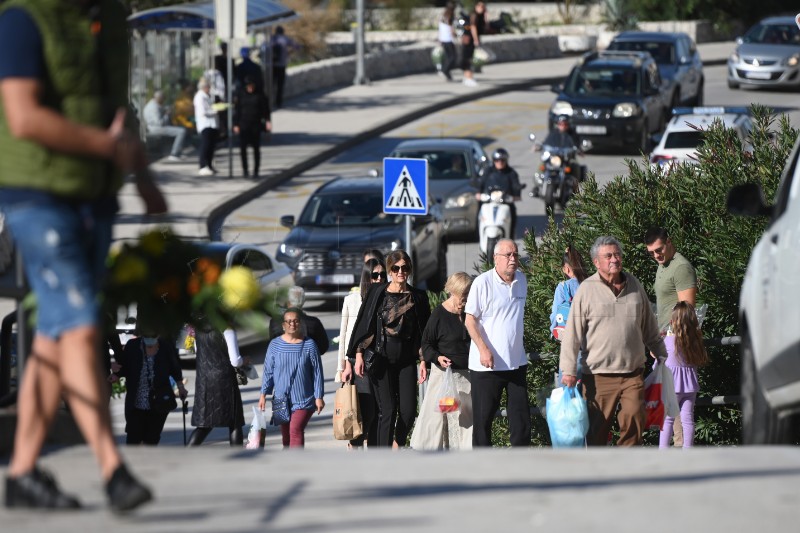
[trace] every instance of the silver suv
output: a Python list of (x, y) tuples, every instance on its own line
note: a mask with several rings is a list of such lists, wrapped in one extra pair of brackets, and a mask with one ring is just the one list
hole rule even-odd
[(787, 161), (777, 192), (774, 205), (765, 205), (760, 186), (755, 184), (740, 185), (732, 189), (728, 198), (728, 210), (734, 214), (749, 216), (771, 216), (771, 223), (753, 250), (741, 289), (739, 311), (740, 318), (742, 386), (743, 440), (745, 444), (766, 444), (797, 443), (800, 436), (800, 316), (800, 276), (797, 271), (800, 264), (800, 180), (798, 162), (800, 138)]

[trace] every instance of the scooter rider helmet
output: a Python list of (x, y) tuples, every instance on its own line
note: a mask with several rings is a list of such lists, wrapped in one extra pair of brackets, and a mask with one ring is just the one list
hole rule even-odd
[(507, 163), (509, 159), (509, 155), (507, 151), (503, 148), (497, 148), (499, 149), (495, 150), (492, 156), (492, 160), (495, 161), (501, 160), (506, 162)]

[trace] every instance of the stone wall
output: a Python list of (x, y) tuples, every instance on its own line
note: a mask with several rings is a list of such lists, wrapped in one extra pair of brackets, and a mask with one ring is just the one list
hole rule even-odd
[[(284, 96), (288, 98), (314, 91), (352, 84), (355, 74), (355, 55), (329, 59), (294, 67), (288, 69)], [(416, 43), (405, 46), (367, 54), (365, 58), (365, 70), (367, 78), (374, 80), (384, 79), (418, 73), (434, 72), (435, 68), (431, 58), (431, 52), (437, 43), (433, 41)], [(496, 55), (496, 62), (508, 62), (557, 57), (561, 56), (557, 38), (553, 36), (513, 35), (495, 35), (484, 37), (485, 46)]]

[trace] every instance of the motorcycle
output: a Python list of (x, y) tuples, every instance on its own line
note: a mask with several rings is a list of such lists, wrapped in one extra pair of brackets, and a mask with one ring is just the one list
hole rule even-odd
[[(513, 197), (500, 190), (494, 190), (487, 193), (477, 193), (476, 197), (482, 204), (479, 211), (479, 238), (480, 248), (483, 253), (488, 254), (500, 239), (508, 237), (513, 238), (511, 234), (511, 206), (514, 201)], [(522, 184), (522, 188), (526, 188), (526, 184)]]
[(575, 146), (559, 146), (537, 143), (535, 135), (530, 133), (529, 138), (533, 143), (535, 151), (542, 151), (541, 160), (538, 170), (534, 172), (533, 188), (529, 196), (542, 198), (547, 209), (553, 210), (556, 202), (564, 209), (580, 182), (584, 180), (587, 172), (585, 165), (579, 165), (577, 159), (578, 153), (590, 150), (592, 146), (591, 141), (582, 140), (580, 150)]

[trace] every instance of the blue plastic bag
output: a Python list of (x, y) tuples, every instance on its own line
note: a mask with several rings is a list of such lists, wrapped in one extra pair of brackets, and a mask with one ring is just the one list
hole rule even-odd
[(587, 406), (585, 400), (575, 387), (564, 387), (553, 390), (550, 397), (546, 402), (546, 417), (551, 438), (553, 448), (566, 447), (584, 447), (585, 437), (589, 427), (589, 422)]

